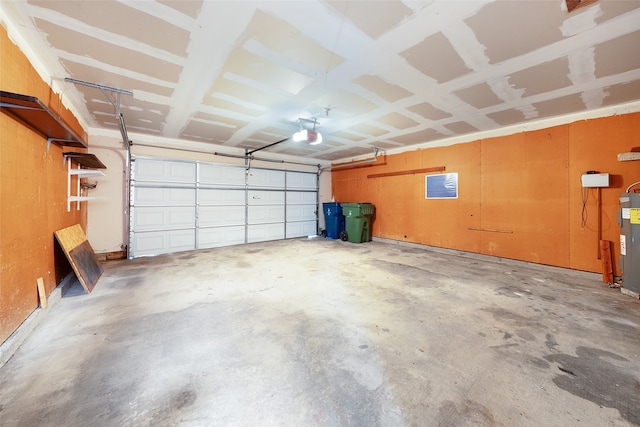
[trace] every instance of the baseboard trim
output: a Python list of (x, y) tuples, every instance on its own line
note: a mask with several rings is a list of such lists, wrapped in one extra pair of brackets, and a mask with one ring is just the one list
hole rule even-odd
[(530, 265), (543, 270), (554, 271), (562, 271), (567, 274), (571, 274), (592, 280), (598, 280), (598, 276), (601, 277), (601, 274), (587, 271), (571, 269), (569, 268), (513, 259), (500, 257), (454, 249), (445, 248), (385, 238), (377, 237), (373, 237), (372, 240), (375, 241), (399, 245), (399, 246), (419, 248), (439, 253), (461, 256), (474, 259), (502, 264), (507, 264), (516, 266), (521, 265), (521, 266)]

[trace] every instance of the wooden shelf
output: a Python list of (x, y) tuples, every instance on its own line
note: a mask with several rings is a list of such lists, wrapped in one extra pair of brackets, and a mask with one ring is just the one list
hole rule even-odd
[(106, 169), (106, 166), (93, 154), (86, 153), (68, 152), (64, 152), (63, 155), (65, 159), (71, 159), (81, 166), (86, 168), (101, 169)]
[(87, 144), (75, 133), (55, 114), (42, 102), (38, 98), (4, 91), (0, 91), (0, 109), (5, 113), (44, 137), (51, 143), (61, 146), (69, 146), (83, 148), (88, 148)]

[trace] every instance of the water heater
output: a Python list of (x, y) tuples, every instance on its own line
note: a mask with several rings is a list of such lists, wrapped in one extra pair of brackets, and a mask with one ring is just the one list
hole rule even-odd
[(621, 231), (620, 238), (620, 265), (622, 272), (622, 284), (625, 289), (632, 291), (636, 293), (640, 293), (640, 193), (625, 193), (620, 196), (620, 208), (618, 220)]

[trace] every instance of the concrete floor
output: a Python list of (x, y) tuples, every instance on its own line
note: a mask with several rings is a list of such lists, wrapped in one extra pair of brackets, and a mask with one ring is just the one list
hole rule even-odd
[(78, 284), (65, 295), (0, 372), (0, 426), (13, 426), (495, 426), (640, 426), (640, 302), (604, 285), (599, 275), (379, 241), (359, 244), (322, 239), (305, 239), (255, 244), (108, 263), (93, 293), (86, 295)]

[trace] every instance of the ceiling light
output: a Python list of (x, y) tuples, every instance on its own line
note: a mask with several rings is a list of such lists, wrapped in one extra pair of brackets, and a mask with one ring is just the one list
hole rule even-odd
[(301, 130), (301, 131), (294, 133), (292, 138), (294, 142), (301, 142), (306, 140), (307, 138), (307, 130)]

